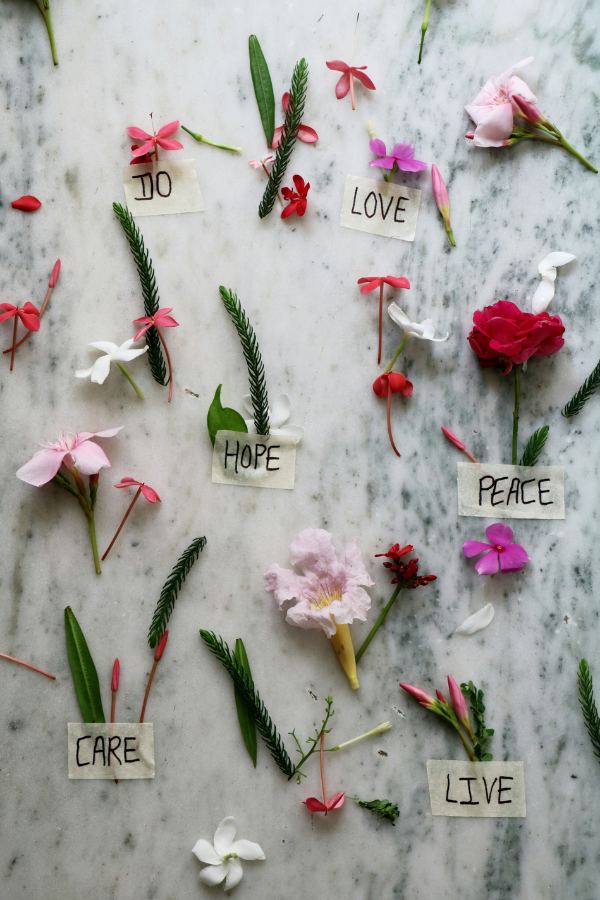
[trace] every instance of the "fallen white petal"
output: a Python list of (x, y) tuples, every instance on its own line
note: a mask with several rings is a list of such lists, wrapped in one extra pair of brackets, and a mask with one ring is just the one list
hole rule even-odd
[(552, 267), (559, 267), (568, 263), (576, 259), (576, 256), (570, 253), (559, 251), (554, 251), (547, 255), (539, 264), (538, 271), (542, 274), (545, 269)]
[(494, 618), (495, 612), (493, 605), (489, 603), (469, 617), (456, 629), (456, 633), (469, 636), (474, 634), (482, 630), (488, 626)]
[(554, 296), (555, 290), (553, 281), (543, 276), (540, 284), (533, 295), (532, 302), (532, 311), (534, 315), (538, 315), (546, 310)]

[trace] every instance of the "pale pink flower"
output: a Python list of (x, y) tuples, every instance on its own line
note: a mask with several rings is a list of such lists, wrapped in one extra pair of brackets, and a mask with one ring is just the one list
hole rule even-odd
[(472, 103), (464, 107), (476, 126), (473, 138), (475, 145), (482, 147), (502, 147), (509, 138), (513, 130), (513, 115), (521, 116), (521, 111), (513, 96), (519, 94), (532, 103), (536, 103), (536, 97), (522, 80), (514, 74), (524, 68), (532, 61), (534, 57), (529, 57), (510, 68), (497, 78), (490, 78)]
[(352, 541), (346, 548), (343, 561), (338, 561), (330, 533), (321, 529), (306, 528), (290, 545), (290, 562), (300, 570), (301, 574), (274, 564), (270, 566), (265, 574), (266, 590), (274, 592), (274, 597), (280, 609), (290, 600), (297, 601), (287, 610), (286, 620), (291, 624), (308, 629), (321, 628), (330, 639), (336, 632), (336, 624), (349, 624), (356, 618), (365, 622), (372, 600), (362, 586), (374, 585), (363, 563), (357, 540)]
[(134, 126), (127, 128), (127, 133), (134, 139), (143, 141), (144, 143), (132, 150), (132, 158), (135, 159), (142, 156), (151, 151), (157, 151), (157, 145), (167, 150), (178, 150), (183, 149), (183, 145), (179, 141), (166, 139), (175, 132), (179, 126), (179, 119), (162, 127), (151, 135), (139, 128)]
[(128, 476), (122, 478), (120, 482), (114, 486), (117, 488), (123, 488), (137, 486), (148, 501), (152, 503), (161, 502), (161, 500), (156, 491), (149, 486), (134, 479)]
[(264, 168), (274, 162), (275, 157), (273, 155), (269, 155), (261, 160), (250, 160), (248, 164), (252, 166), (256, 169), (262, 166)]
[(47, 442), (42, 444), (43, 449), (37, 452), (32, 459), (17, 471), (16, 476), (27, 483), (39, 487), (52, 480), (63, 464), (70, 470), (76, 468), (81, 475), (97, 475), (102, 467), (111, 467), (110, 461), (100, 446), (90, 440), (94, 437), (107, 438), (117, 434), (123, 426), (94, 433), (87, 432), (79, 433), (63, 431), (57, 443)]
[(490, 543), (475, 541), (465, 541), (463, 545), (463, 554), (469, 558), (485, 551), (484, 556), (479, 559), (475, 566), (476, 571), (483, 575), (493, 575), (500, 570), (504, 573), (513, 573), (521, 570), (526, 562), (532, 561), (522, 546), (516, 543), (512, 543), (514, 535), (512, 529), (504, 523), (496, 523), (486, 528), (486, 535)]
[[(318, 139), (318, 134), (314, 129), (308, 126), (301, 124), (297, 134), (298, 139), (306, 143), (315, 143)], [(280, 144), (285, 126), (285, 122), (284, 125), (277, 127), (274, 131), (273, 142), (272, 140), (271, 149), (275, 149)], [(290, 94), (287, 91), (282, 98), (282, 104), (285, 116), (287, 114)]]

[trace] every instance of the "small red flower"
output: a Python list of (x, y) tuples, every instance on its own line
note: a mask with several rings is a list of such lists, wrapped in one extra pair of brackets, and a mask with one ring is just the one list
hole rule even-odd
[(5, 310), (0, 316), (0, 322), (17, 315), (27, 329), (34, 331), (39, 331), (40, 325), (39, 318), (40, 314), (37, 308), (30, 302), (26, 302), (23, 308), (18, 308), (12, 304), (8, 303), (4, 303), (0, 304), (0, 309)]
[(326, 805), (315, 797), (309, 797), (303, 802), (311, 812), (326, 812), (341, 808), (343, 806), (345, 799), (345, 792), (335, 793)]
[(373, 385), (373, 389), (376, 395), (381, 398), (387, 397), (387, 420), (388, 432), (392, 448), (400, 458), (400, 454), (395, 445), (392, 434), (390, 414), (391, 412), (391, 396), (396, 393), (400, 393), (405, 397), (411, 396), (413, 389), (413, 384), (400, 373), (389, 372), (383, 374), (376, 379)]
[(375, 558), (384, 556), (395, 561), (408, 553), (413, 551), (414, 548), (413, 545), (407, 545), (400, 549), (400, 545), (396, 543), (385, 553), (379, 554), (375, 554)]
[(296, 188), (296, 192), (286, 187), (282, 188), (282, 193), (285, 200), (290, 201), (289, 205), (282, 211), (281, 218), (285, 218), (296, 212), (298, 216), (303, 216), (306, 210), (307, 204), (306, 196), (310, 188), (310, 183), (305, 183), (302, 177), (294, 174), (293, 179)]

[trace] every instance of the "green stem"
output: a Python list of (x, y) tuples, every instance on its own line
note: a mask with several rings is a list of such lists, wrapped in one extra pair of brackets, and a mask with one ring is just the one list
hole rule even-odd
[(326, 716), (322, 724), (322, 726), (315, 738), (309, 738), (312, 745), (311, 749), (305, 754), (302, 757), (298, 764), (294, 768), (293, 772), (288, 778), (289, 781), (295, 776), (299, 774), (302, 766), (306, 761), (316, 750), (322, 734), (326, 733), (326, 726), (332, 714), (331, 708), (332, 704), (332, 699), (328, 696), (327, 703)]
[(459, 734), (461, 738), (464, 747), (469, 757), (470, 761), (475, 761), (475, 756), (471, 747), (468, 743), (462, 731), (458, 725), (454, 725)]
[(385, 370), (385, 373), (389, 373), (392, 369), (393, 365), (400, 354), (404, 348), (408, 340), (409, 336), (408, 334), (405, 334), (404, 338), (398, 348), (393, 358)]
[(212, 146), (217, 148), (239, 153), (242, 153), (242, 148), (227, 145), (211, 141), (203, 136), (199, 134), (193, 132), (184, 126), (181, 126), (183, 130), (192, 136), (196, 141), (205, 143)]
[(382, 611), (367, 637), (359, 649), (356, 653), (355, 658), (357, 664), (368, 647), (375, 634), (385, 619), (397, 597), (403, 585), (401, 582), (396, 587), (390, 599)]
[(101, 574), (100, 561), (97, 546), (94, 515), (92, 510), (89, 515), (87, 515), (89, 530), (93, 553), (96, 574)]
[(452, 229), (449, 223), (447, 225), (445, 222), (445, 229), (447, 236), (449, 242), (451, 246), (455, 247), (456, 246), (455, 241), (453, 234)]
[(391, 727), (391, 722), (387, 721), (365, 733), (343, 743), (327, 749), (323, 752), (333, 752), (351, 745), (366, 738), (379, 734), (390, 729)]
[(520, 390), (520, 378), (518, 365), (514, 365), (514, 399), (513, 422), (512, 447), (512, 465), (517, 465), (517, 460), (518, 426), (519, 418)]
[(588, 169), (597, 174), (598, 170), (584, 157), (569, 144), (557, 129), (556, 133), (560, 135), (560, 139), (556, 139), (533, 133), (521, 136), (521, 139), (537, 139), (563, 148), (580, 160)]
[(143, 393), (130, 374), (124, 365), (117, 361), (117, 366), (130, 383), (133, 388), (140, 399), (144, 400), (145, 398)]
[(54, 37), (50, 9), (49, 4), (49, 0), (34, 0), (45, 22), (50, 43), (52, 56), (54, 65), (58, 65), (58, 60), (56, 47)]
[(421, 64), (423, 46), (426, 30), (427, 32), (429, 15), (431, 0), (427, 0), (425, 15), (421, 28), (422, 33), (418, 60), (418, 64)]

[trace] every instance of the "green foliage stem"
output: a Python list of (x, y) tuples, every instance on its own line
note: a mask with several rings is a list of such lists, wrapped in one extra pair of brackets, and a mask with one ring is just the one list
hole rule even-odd
[(462, 682), (461, 687), (462, 693), (470, 700), (472, 713), (475, 726), (474, 731), (475, 740), (473, 746), (473, 750), (476, 760), (481, 761), (490, 761), (494, 758), (491, 753), (487, 752), (487, 746), (491, 737), (493, 736), (495, 730), (486, 728), (484, 720), (485, 708), (483, 701), (484, 694), (482, 690), (478, 690), (471, 681), (467, 684)]
[(165, 631), (179, 592), (191, 568), (206, 544), (206, 537), (203, 536), (195, 539), (179, 558), (163, 588), (153, 616), (148, 635), (148, 643), (151, 648), (155, 648)]
[[(257, 748), (256, 725), (252, 712), (245, 702), (243, 696), (234, 684), (234, 693), (236, 706), (240, 728), (245, 746), (251, 758), (255, 769), (257, 764)], [(248, 681), (249, 686), (254, 687), (251, 671), (243, 640), (238, 638), (235, 645), (234, 658), (242, 669)]]
[(370, 811), (376, 814), (383, 819), (388, 819), (394, 827), (395, 825), (395, 819), (399, 817), (400, 813), (398, 805), (386, 799), (382, 800), (362, 801), (358, 798), (354, 797), (355, 802), (361, 807)]
[(281, 140), (276, 151), (276, 156), (268, 183), (259, 207), (259, 217), (263, 218), (272, 211), (276, 198), (294, 147), (303, 116), (306, 98), (308, 75), (308, 65), (303, 57), (296, 65), (293, 73), (289, 100)]
[(547, 440), (549, 430), (549, 426), (543, 426), (542, 428), (535, 431), (528, 441), (522, 459), (519, 463), (519, 465), (528, 467), (535, 466)]
[(593, 688), (593, 682), (589, 666), (586, 660), (582, 659), (580, 663), (578, 673), (579, 693), (579, 697), (584, 719), (596, 757), (600, 758), (600, 717), (598, 713), (594, 697)]
[(571, 399), (565, 406), (562, 412), (563, 417), (569, 418), (578, 414), (588, 400), (600, 386), (600, 360), (591, 374)]

